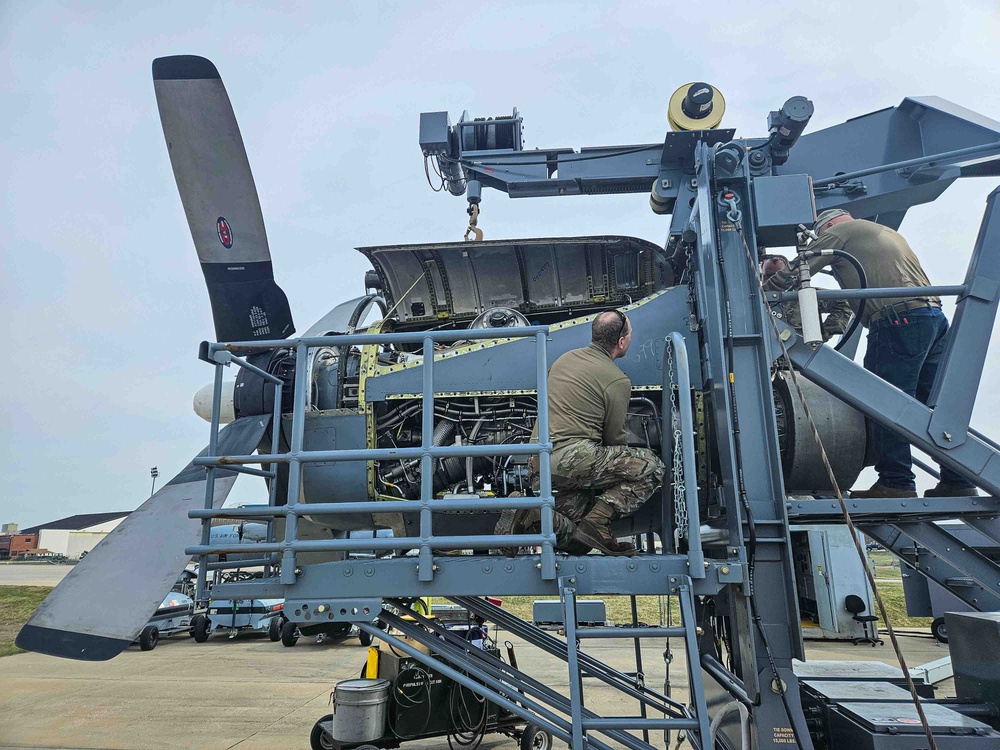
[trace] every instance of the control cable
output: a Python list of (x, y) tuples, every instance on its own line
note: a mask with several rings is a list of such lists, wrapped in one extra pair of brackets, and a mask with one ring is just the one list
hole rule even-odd
[[(821, 437), (808, 405), (786, 347), (773, 316), (768, 314), (769, 319), (777, 340), (788, 366), (792, 381), (819, 450), (823, 464), (836, 497), (868, 581), (908, 687), (914, 705), (929, 744), (929, 750), (937, 750), (937, 746), (910, 673), (878, 588), (872, 571), (867, 564), (867, 559), (858, 537), (858, 533), (845, 502), (831, 465)], [(756, 271), (756, 265), (746, 240), (741, 222), (737, 220), (732, 220), (742, 241), (751, 270), (761, 292), (763, 300), (765, 294), (760, 276)]]

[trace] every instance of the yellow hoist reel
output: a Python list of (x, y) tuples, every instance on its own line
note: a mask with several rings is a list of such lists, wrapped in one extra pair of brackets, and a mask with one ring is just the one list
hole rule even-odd
[(709, 84), (701, 82), (692, 82), (679, 88), (671, 95), (668, 106), (668, 121), (673, 131), (689, 131), (714, 129), (718, 127), (725, 112), (725, 101), (720, 91)]

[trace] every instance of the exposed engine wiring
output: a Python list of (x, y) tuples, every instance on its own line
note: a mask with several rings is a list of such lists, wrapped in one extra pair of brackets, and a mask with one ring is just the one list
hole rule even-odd
[[(717, 240), (717, 260), (725, 305), (727, 370), (727, 378), (732, 410), (732, 431), (734, 442), (734, 455), (736, 467), (738, 497), (746, 518), (748, 530), (748, 541), (747, 545), (748, 561), (747, 567), (748, 597), (752, 619), (758, 632), (774, 681), (774, 688), (779, 695), (793, 733), (796, 744), (800, 749), (805, 747), (802, 741), (789, 704), (784, 683), (780, 677), (757, 606), (754, 579), (757, 538), (754, 518), (746, 490), (743, 468), (734, 368), (735, 359), (733, 322), (721, 242)], [(739, 227), (739, 221), (733, 218), (733, 209), (728, 217)]]

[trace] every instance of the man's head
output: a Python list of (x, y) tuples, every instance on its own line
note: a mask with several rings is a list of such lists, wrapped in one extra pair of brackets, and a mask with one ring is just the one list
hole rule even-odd
[(771, 255), (766, 257), (761, 266), (761, 275), (764, 280), (768, 279), (776, 273), (787, 267), (787, 262), (785, 258), (779, 255)]
[(630, 344), (632, 331), (630, 322), (626, 315), (618, 310), (610, 310), (598, 314), (595, 318), (592, 325), (592, 342), (604, 349), (612, 359), (617, 359), (625, 355)]
[(812, 230), (818, 235), (827, 229), (838, 224), (853, 220), (852, 214), (842, 209), (827, 209), (819, 214)]

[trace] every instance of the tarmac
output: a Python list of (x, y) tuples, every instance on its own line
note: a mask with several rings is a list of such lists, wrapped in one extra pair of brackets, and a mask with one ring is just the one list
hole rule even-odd
[[(163, 639), (151, 653), (133, 647), (111, 661), (99, 663), (79, 662), (26, 653), (0, 659), (0, 748), (72, 748), (134, 750), (165, 748), (209, 750), (299, 750), (309, 747), (308, 734), (318, 718), (331, 712), (330, 693), (337, 680), (358, 677), (367, 655), (357, 638), (319, 644), (304, 636), (293, 649), (259, 636), (241, 635), (231, 639), (217, 633), (200, 645), (184, 635)], [(498, 641), (514, 641), (519, 666), (550, 687), (568, 695), (568, 679), (565, 664), (500, 631)], [(874, 660), (895, 664), (889, 642), (878, 648), (841, 642), (807, 642), (808, 659)], [(584, 680), (585, 703), (605, 715), (636, 715), (636, 704), (595, 680)], [(586, 651), (622, 671), (635, 670), (632, 642), (619, 640), (587, 640)], [(901, 638), (910, 667), (948, 656), (947, 647), (928, 636), (911, 635)], [(647, 685), (662, 689), (665, 675), (662, 641), (647, 641), (642, 652)], [(686, 672), (679, 640), (670, 675), (675, 699), (687, 701)], [(482, 748), (517, 748), (514, 740), (498, 734), (485, 738)], [(425, 750), (447, 746), (444, 737), (404, 745)], [(954, 695), (952, 680), (939, 684), (938, 697)], [(652, 743), (663, 748), (662, 733), (653, 732)]]
[(42, 563), (5, 563), (0, 565), (0, 585), (54, 586), (58, 584), (67, 573), (73, 569), (74, 565)]

